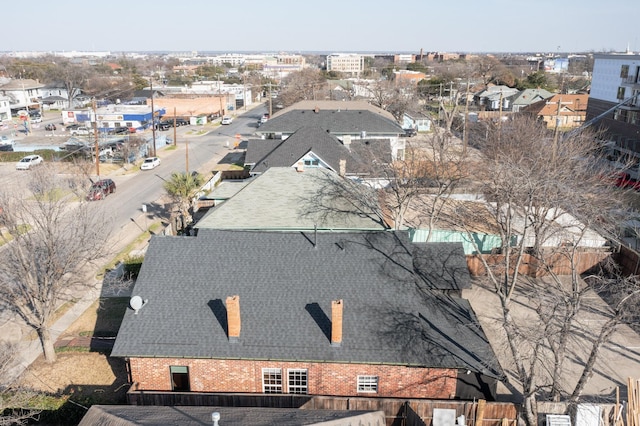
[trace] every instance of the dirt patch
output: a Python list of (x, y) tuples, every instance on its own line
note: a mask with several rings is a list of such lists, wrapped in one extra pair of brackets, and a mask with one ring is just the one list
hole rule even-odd
[(49, 394), (68, 395), (75, 399), (102, 401), (101, 403), (110, 403), (123, 402), (128, 387), (126, 370), (124, 360), (107, 357), (105, 353), (89, 352), (69, 352), (65, 353), (59, 353), (57, 361), (53, 364), (46, 363), (42, 357), (35, 361), (25, 372), (20, 381), (21, 385), (26, 388)]
[(102, 298), (95, 302), (63, 333), (55, 344), (58, 358), (56, 362), (52, 364), (45, 362), (43, 357), (38, 358), (23, 374), (19, 381), (22, 387), (46, 394), (53, 395), (86, 407), (95, 404), (126, 404), (126, 392), (129, 387), (126, 365), (123, 359), (109, 357), (110, 348), (116, 335), (128, 303), (128, 298)]
[(129, 298), (102, 298), (96, 301), (60, 336), (59, 341), (71, 337), (87, 337), (85, 336), (115, 337), (119, 329), (122, 319), (127, 308)]

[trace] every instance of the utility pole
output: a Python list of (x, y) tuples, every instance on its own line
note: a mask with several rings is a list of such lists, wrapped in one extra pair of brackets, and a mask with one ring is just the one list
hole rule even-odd
[(188, 144), (188, 140), (185, 140), (185, 171), (188, 176), (189, 172), (189, 158), (188, 151), (189, 149)]
[(557, 104), (557, 108), (555, 121), (555, 125), (553, 143), (553, 159), (554, 161), (557, 153), (557, 147), (559, 135), (559, 127), (561, 107), (562, 104), (569, 104), (569, 102), (562, 103), (562, 97), (559, 97)]
[(92, 127), (94, 136), (94, 140), (95, 158), (96, 174), (99, 181), (100, 178), (100, 171), (99, 148), (99, 141), (97, 129), (96, 101), (94, 97), (92, 100), (92, 108), (93, 112)]
[(177, 146), (177, 137), (176, 118), (176, 107), (174, 107), (174, 115), (173, 113), (174, 118), (173, 133), (174, 137), (173, 144), (175, 146)]
[(469, 101), (469, 90), (470, 82), (468, 76), (467, 80), (465, 100), (465, 106), (463, 134), (463, 155), (466, 155), (468, 143), (468, 123), (469, 115), (468, 117)]
[(155, 157), (156, 155), (156, 121), (154, 105), (154, 95), (152, 82), (153, 76), (151, 76), (150, 79), (151, 102), (152, 125), (152, 144), (153, 142), (152, 151), (152, 156)]
[(269, 93), (269, 117), (273, 116), (272, 115), (272, 101), (271, 86), (271, 82), (268, 83)]

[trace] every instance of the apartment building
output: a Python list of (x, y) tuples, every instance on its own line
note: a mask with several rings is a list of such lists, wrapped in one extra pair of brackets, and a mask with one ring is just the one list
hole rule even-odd
[(594, 65), (591, 89), (589, 97), (586, 115), (587, 121), (592, 120), (604, 132), (616, 154), (627, 155), (640, 158), (640, 103), (638, 97), (640, 90), (640, 54), (624, 53), (626, 54), (594, 54)]
[(364, 56), (357, 54), (344, 54), (340, 53), (338, 54), (332, 54), (327, 56), (327, 71), (336, 71), (356, 76), (360, 74), (364, 71)]

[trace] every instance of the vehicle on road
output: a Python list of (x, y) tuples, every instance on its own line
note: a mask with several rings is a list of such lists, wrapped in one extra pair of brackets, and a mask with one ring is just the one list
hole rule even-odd
[(32, 123), (38, 123), (42, 122), (42, 116), (38, 114), (34, 114), (30, 116), (30, 119)]
[(403, 129), (404, 131), (404, 135), (402, 136), (408, 137), (412, 137), (416, 135), (417, 134), (417, 130), (414, 128), (406, 128), (408, 129)]
[(112, 135), (118, 135), (129, 134), (130, 132), (129, 128), (128, 127), (120, 126), (122, 127), (117, 127), (109, 131), (108, 133)]
[(16, 142), (12, 139), (4, 135), (0, 136), (0, 151), (13, 151), (15, 143)]
[(28, 170), (33, 166), (40, 165), (43, 161), (42, 157), (38, 155), (30, 155), (21, 159), (16, 165), (16, 170)]
[(173, 127), (173, 123), (171, 121), (171, 123), (167, 121), (163, 121), (163, 122), (158, 123), (156, 128), (159, 130), (165, 131), (171, 129), (169, 128)]
[(266, 123), (269, 119), (270, 117), (268, 113), (264, 113), (260, 120), (260, 124), (262, 124)]
[(223, 125), (227, 125), (232, 124), (233, 120), (234, 119), (230, 116), (224, 116), (221, 121), (222, 126)]
[(88, 192), (86, 199), (89, 201), (95, 201), (104, 199), (108, 195), (114, 193), (116, 190), (116, 186), (114, 181), (110, 179), (102, 179), (92, 184)]
[(71, 130), (70, 131), (71, 135), (74, 136), (88, 136), (93, 135), (93, 129), (89, 128), (85, 126), (80, 126), (76, 128)]
[(53, 131), (57, 130), (57, 128), (55, 124), (52, 123), (50, 124), (45, 125), (45, 130), (49, 131)]
[(147, 157), (143, 162), (140, 168), (142, 170), (150, 170), (160, 165), (160, 159), (157, 157)]

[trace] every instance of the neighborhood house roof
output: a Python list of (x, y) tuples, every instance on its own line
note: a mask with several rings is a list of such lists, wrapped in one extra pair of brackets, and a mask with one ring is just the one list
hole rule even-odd
[(178, 407), (170, 406), (95, 405), (92, 405), (78, 426), (141, 426), (165, 426), (169, 425), (192, 426), (211, 425), (212, 413), (216, 412), (220, 414), (220, 424), (227, 426), (267, 426), (276, 425), (280, 426), (319, 425), (375, 425), (384, 424), (384, 412), (380, 411), (348, 410), (322, 410), (287, 408), (246, 407), (183, 406)]
[[(373, 213), (367, 214), (367, 208), (354, 201), (349, 201), (331, 195), (331, 190), (327, 197), (323, 196), (325, 189), (338, 184), (341, 178), (335, 173), (327, 169), (319, 168), (307, 168), (301, 173), (290, 167), (272, 167), (262, 174), (252, 179), (227, 201), (212, 209), (197, 223), (196, 228), (260, 230), (381, 230), (386, 228), (381, 219)], [(208, 196), (215, 198), (215, 194)]]
[(323, 110), (318, 108), (314, 110), (293, 110), (287, 113), (275, 116), (258, 128), (256, 134), (267, 134), (276, 133), (291, 134), (303, 127), (310, 126), (318, 127), (334, 135), (343, 135), (348, 134), (360, 137), (363, 133), (369, 136), (396, 136), (403, 133), (402, 127), (394, 121), (376, 113), (366, 110)]
[(316, 108), (322, 110), (339, 110), (343, 111), (350, 110), (367, 110), (390, 120), (394, 120), (394, 116), (389, 112), (370, 104), (369, 102), (360, 100), (352, 100), (348, 101), (342, 100), (303, 100), (279, 111), (273, 115), (273, 118), (283, 115), (295, 110), (315, 110)]
[(354, 139), (345, 144), (330, 134), (318, 127), (308, 126), (299, 129), (285, 139), (249, 139), (245, 161), (245, 165), (254, 165), (251, 169), (251, 173), (262, 173), (270, 167), (294, 167), (299, 160), (308, 155), (320, 159), (328, 167), (338, 174), (340, 170), (340, 161), (345, 160), (345, 171), (347, 175), (368, 175), (374, 172), (372, 165), (378, 162), (387, 164), (392, 161), (390, 143), (388, 139)]
[[(461, 243), (410, 243), (406, 233), (390, 231), (359, 233), (213, 231), (201, 230), (197, 237), (152, 237), (133, 294), (147, 301), (136, 314), (130, 309), (126, 312), (112, 352), (115, 357), (158, 357), (269, 360), (407, 365), (424, 367), (469, 369), (493, 377), (503, 376), (494, 354), (467, 300), (437, 289), (459, 290), (471, 286)], [(225, 300), (238, 295), (241, 325), (239, 338), (228, 339)], [(343, 300), (343, 331), (341, 346), (331, 345), (331, 302), (335, 300)]]

